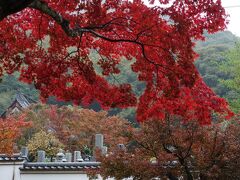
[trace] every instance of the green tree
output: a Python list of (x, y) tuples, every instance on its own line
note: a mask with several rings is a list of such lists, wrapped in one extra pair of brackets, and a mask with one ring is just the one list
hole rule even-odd
[(229, 50), (230, 51), (226, 54), (226, 58), (229, 60), (225, 62), (221, 65), (222, 70), (226, 73), (230, 75), (231, 78), (227, 79), (222, 81), (226, 86), (233, 90), (240, 92), (240, 70), (239, 72), (240, 66), (240, 42), (238, 42), (233, 49)]
[(220, 70), (224, 72), (227, 76), (228, 77), (224, 79), (224, 78), (220, 80), (221, 83), (229, 89), (229, 91), (225, 96), (228, 100), (234, 111), (238, 112), (240, 109), (240, 70), (239, 72), (240, 66), (240, 42), (235, 43), (235, 47), (231, 49), (226, 53), (225, 57), (227, 60), (223, 62), (220, 66)]

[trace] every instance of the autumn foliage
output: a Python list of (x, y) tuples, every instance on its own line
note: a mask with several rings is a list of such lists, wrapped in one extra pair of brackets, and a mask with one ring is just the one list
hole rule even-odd
[[(18, 139), (22, 133), (23, 129), (31, 126), (31, 123), (29, 122), (25, 122), (24, 120), (24, 116), (21, 116), (16, 119), (13, 117), (9, 117), (5, 119), (0, 119), (0, 153), (6, 154), (10, 154), (14, 152), (14, 147), (16, 144), (17, 137)], [(17, 150), (16, 148), (15, 150)]]
[[(220, 0), (199, 0), (195, 1), (183, 0), (159, 0), (161, 6), (155, 7), (148, 7), (140, 0), (92, 0), (86, 1), (42, 0), (12, 1), (2, 0), (0, 4), (1, 9), (0, 14), (0, 75), (17, 71), (21, 72), (20, 79), (25, 82), (34, 84), (40, 91), (43, 100), (51, 96), (55, 96), (59, 99), (73, 102), (79, 104), (89, 105), (92, 101), (97, 101), (103, 108), (116, 107), (124, 108), (132, 106), (137, 107), (137, 117), (140, 122), (150, 118), (164, 119), (165, 113), (181, 116), (185, 119), (198, 121), (202, 124), (210, 124), (213, 111), (227, 116), (231, 115), (224, 100), (215, 96), (211, 89), (206, 87), (193, 64), (197, 56), (193, 49), (195, 40), (203, 39), (204, 30), (212, 33), (224, 29), (226, 24), (226, 15)], [(109, 76), (120, 73), (118, 65), (124, 57), (131, 61), (135, 60), (131, 67), (133, 72), (138, 74), (139, 81), (145, 82), (146, 88), (143, 94), (139, 97), (132, 93), (130, 84), (112, 85), (105, 79)], [(93, 50), (98, 56), (93, 59), (90, 55)], [(100, 67), (101, 72), (96, 72), (96, 67)], [(148, 1), (154, 4), (154, 0)]]
[(111, 151), (108, 155), (100, 158), (101, 162), (101, 174), (105, 177), (114, 177), (117, 179), (121, 179), (129, 177), (136, 179), (150, 179), (154, 178), (169, 179), (178, 179), (179, 177), (190, 180), (195, 179), (238, 179), (240, 175), (238, 170), (240, 167), (240, 155), (239, 157), (240, 149), (239, 133), (240, 131), (239, 120), (233, 121), (229, 124), (216, 124), (209, 126), (201, 126), (196, 122), (193, 121), (184, 123), (176, 120), (173, 120), (168, 116), (165, 121), (150, 121), (143, 123), (141, 129), (129, 132), (130, 140), (129, 142), (125, 142), (126, 150), (116, 148), (115, 151)]
[(32, 138), (28, 141), (27, 145), (30, 155), (30, 159), (32, 160), (36, 160), (38, 150), (42, 150), (46, 152), (46, 156), (51, 158), (55, 157), (58, 152), (62, 149), (64, 148), (64, 146), (54, 135), (54, 134), (49, 132), (49, 133), (42, 131), (38, 131), (40, 132), (35, 133)]
[[(44, 131), (46, 132), (50, 131), (55, 137), (59, 139), (61, 143), (65, 146), (65, 150), (69, 150), (71, 152), (75, 150), (84, 150), (86, 147), (92, 151), (94, 148), (95, 138), (95, 134), (100, 133), (104, 135), (104, 142), (110, 149), (115, 146), (119, 143), (126, 142), (128, 138), (126, 137), (125, 132), (133, 128), (127, 121), (116, 116), (108, 116), (107, 112), (103, 111), (97, 112), (87, 109), (80, 109), (77, 107), (60, 107), (44, 105), (37, 105), (29, 109), (24, 112), (27, 121), (31, 119), (33, 126), (25, 131), (22, 142), (29, 143), (29, 137), (35, 136), (34, 134)], [(39, 144), (44, 144), (45, 140), (41, 141), (34, 146), (36, 150)]]

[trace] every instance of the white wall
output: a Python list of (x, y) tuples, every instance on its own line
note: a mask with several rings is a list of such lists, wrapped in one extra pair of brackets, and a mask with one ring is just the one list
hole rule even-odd
[(0, 166), (0, 180), (23, 180), (20, 177), (20, 172), (19, 168), (22, 167), (22, 163), (16, 163), (10, 162), (12, 163), (1, 163)]
[[(88, 176), (83, 172), (72, 171), (43, 171), (45, 172), (39, 171), (20, 171), (19, 167), (23, 167), (23, 162), (0, 162), (0, 180), (89, 180)], [(99, 175), (97, 179), (98, 180), (102, 180), (102, 179)], [(113, 180), (111, 179), (113, 178), (109, 179), (107, 180)]]
[(89, 179), (86, 174), (58, 174), (54, 173), (56, 174), (21, 174), (21, 180), (87, 180)]

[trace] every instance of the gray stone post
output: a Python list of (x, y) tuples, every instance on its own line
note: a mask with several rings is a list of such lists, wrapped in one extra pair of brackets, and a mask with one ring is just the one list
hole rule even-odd
[(22, 146), (21, 151), (20, 153), (21, 157), (26, 158), (28, 157), (28, 148), (27, 147), (23, 147)]
[(102, 149), (103, 145), (103, 135), (101, 134), (96, 134), (95, 137), (95, 147), (101, 149)]
[(66, 153), (65, 156), (67, 162), (72, 162), (72, 153)]
[(45, 162), (45, 151), (41, 150), (40, 150), (36, 153), (38, 154), (37, 158), (37, 162)]
[(82, 162), (83, 160), (82, 156), (81, 155), (81, 151), (74, 151), (74, 162)]

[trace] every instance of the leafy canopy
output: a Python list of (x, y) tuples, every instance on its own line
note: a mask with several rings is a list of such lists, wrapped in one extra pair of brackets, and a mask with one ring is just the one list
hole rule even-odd
[[(28, 144), (30, 152), (36, 152), (36, 150), (47, 149), (47, 145), (49, 141), (49, 136), (53, 136), (57, 138), (61, 143), (65, 145), (65, 150), (72, 152), (76, 150), (82, 150), (86, 148), (86, 147), (92, 150), (94, 147), (94, 139), (95, 135), (100, 133), (104, 135), (104, 142), (108, 147), (110, 149), (121, 143), (126, 141), (124, 137), (126, 131), (132, 128), (131, 124), (127, 122), (127, 120), (120, 118), (116, 116), (110, 116), (104, 111), (96, 112), (92, 110), (86, 109), (79, 109), (79, 108), (70, 106), (58, 107), (50, 105), (40, 105), (38, 104), (27, 109), (23, 112), (26, 121), (31, 121), (33, 125), (31, 128), (26, 128), (22, 137), (19, 142), (20, 142), (24, 145)], [(34, 138), (34, 136), (43, 136), (37, 141), (35, 140), (39, 138)], [(48, 135), (44, 133), (49, 131), (53, 133)], [(49, 147), (50, 149), (53, 147)]]
[(235, 47), (231, 49), (226, 53), (226, 57), (228, 60), (227, 62), (223, 62), (220, 67), (226, 73), (230, 75), (230, 78), (227, 79), (222, 81), (227, 87), (236, 91), (239, 92), (240, 82), (240, 76), (239, 69), (240, 65), (239, 60), (240, 51), (239, 53), (240, 47), (240, 42), (237, 42), (235, 45)]
[(220, 80), (220, 83), (225, 86), (229, 89), (229, 92), (226, 97), (229, 101), (231, 106), (235, 112), (239, 112), (240, 106), (239, 93), (240, 93), (239, 89), (240, 85), (240, 76), (239, 69), (240, 65), (239, 61), (240, 49), (240, 41), (236, 42), (235, 47), (229, 50), (225, 55), (226, 61), (222, 62), (220, 66), (220, 69), (228, 76), (225, 78)]
[[(131, 106), (137, 106), (137, 117), (140, 122), (150, 118), (163, 119), (166, 112), (171, 114), (180, 115), (185, 119), (196, 119), (203, 124), (211, 121), (211, 115), (212, 111), (229, 114), (226, 102), (215, 95), (202, 81), (193, 63), (197, 56), (193, 49), (194, 45), (193, 40), (203, 39), (202, 32), (206, 30), (211, 33), (224, 29), (226, 15), (220, 0), (201, 0), (197, 1), (181, 0), (158, 0), (164, 6), (148, 8), (141, 0), (130, 1), (126, 0), (109, 0), (71, 1), (67, 2), (62, 0), (41, 0), (11, 1), (3, 0), (0, 4), (0, 74), (21, 71), (20, 79), (25, 82), (32, 83), (40, 90), (42, 100), (52, 95), (62, 100), (72, 101), (76, 104), (89, 104), (95, 99), (103, 108), (116, 107), (124, 108)], [(137, 73), (139, 80), (145, 82), (146, 88), (139, 98), (132, 92), (129, 84), (112, 85), (106, 80), (109, 75), (119, 74), (118, 65), (124, 56), (129, 60), (136, 59), (131, 66), (132, 71)], [(92, 49), (96, 50), (99, 55), (97, 59), (92, 59), (89, 55)], [(102, 73), (98, 74), (95, 69), (96, 64), (102, 69)], [(42, 46), (48, 40), (48, 46)], [(154, 0), (148, 1), (154, 4)]]
[(37, 153), (39, 150), (43, 150), (45, 151), (47, 156), (50, 157), (54, 157), (60, 150), (60, 149), (64, 147), (64, 145), (53, 135), (55, 134), (44, 132), (46, 131), (40, 131), (35, 134), (34, 135), (29, 141), (27, 145), (28, 148), (31, 155), (32, 156), (36, 159), (37, 155)]
[(181, 177), (188, 180), (199, 179), (238, 179), (239, 175), (239, 171), (238, 170), (240, 166), (239, 161), (240, 144), (239, 137), (239, 119), (237, 118), (229, 124), (224, 127), (222, 124), (215, 124), (207, 126), (199, 126), (199, 123), (193, 121), (185, 123), (177, 121), (175, 118), (169, 117), (163, 121), (154, 120), (141, 123), (141, 129), (131, 131), (127, 130), (130, 141), (125, 142), (127, 148), (125, 150), (117, 148), (113, 151), (109, 151), (108, 156), (100, 156), (101, 166), (100, 174), (104, 177), (113, 177), (117, 179), (122, 179), (130, 177), (137, 179), (152, 179), (156, 178), (167, 179), (177, 179)]
[(24, 129), (31, 126), (31, 124), (30, 122), (26, 122), (24, 121), (25, 117), (24, 116), (20, 116), (16, 119), (13, 117), (9, 117), (5, 119), (0, 119), (0, 142), (1, 144), (0, 149), (0, 153), (9, 154), (13, 153), (15, 149), (14, 148), (16, 144), (16, 140), (21, 136), (23, 129)]

